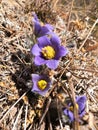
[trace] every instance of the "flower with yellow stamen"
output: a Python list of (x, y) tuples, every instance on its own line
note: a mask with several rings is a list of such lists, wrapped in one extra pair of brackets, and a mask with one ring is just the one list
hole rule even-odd
[(44, 75), (32, 74), (32, 76), (33, 86), (31, 91), (40, 95), (45, 96), (48, 91), (49, 90), (51, 86), (51, 82), (48, 76), (47, 78), (47, 75)]
[(65, 56), (68, 52), (66, 48), (60, 45), (60, 40), (58, 36), (56, 35), (52, 35), (50, 38), (46, 36), (41, 37), (37, 39), (38, 41), (38, 43), (33, 46), (31, 50), (32, 53), (35, 57), (34, 61), (35, 65), (39, 65), (37, 66), (45, 64), (49, 67), (48, 68), (52, 69), (56, 69), (59, 64), (59, 61), (61, 57)]
[[(82, 96), (77, 96), (76, 99), (76, 109), (78, 110), (78, 114), (79, 118), (83, 117), (85, 113), (86, 101), (86, 96), (84, 95)], [(64, 109), (63, 111), (66, 116), (68, 117), (70, 122), (73, 122), (75, 120), (74, 115), (74, 107), (73, 107), (71, 102), (68, 103), (69, 109), (65, 108)]]

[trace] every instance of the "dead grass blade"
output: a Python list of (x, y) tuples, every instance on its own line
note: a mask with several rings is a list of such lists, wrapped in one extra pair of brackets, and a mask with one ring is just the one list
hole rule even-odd
[(26, 92), (15, 102), (5, 114), (0, 120), (0, 124), (4, 119), (14, 107), (23, 97), (27, 94), (29, 90)]
[(13, 126), (12, 130), (16, 130), (17, 128), (16, 127), (19, 117), (20, 116), (22, 112), (23, 107), (23, 105), (20, 109), (16, 119)]
[(25, 119), (24, 130), (26, 130), (26, 125), (27, 117), (28, 109), (28, 105), (26, 105), (25, 117)]
[(88, 38), (91, 34), (94, 28), (98, 22), (98, 20), (97, 18), (93, 25), (88, 34), (81, 46), (79, 48), (77, 52), (78, 54), (79, 52), (82, 48), (86, 42)]

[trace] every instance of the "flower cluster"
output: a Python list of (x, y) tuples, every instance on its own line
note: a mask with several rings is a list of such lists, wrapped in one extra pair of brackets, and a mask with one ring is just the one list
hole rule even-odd
[[(49, 68), (54, 70), (58, 67), (59, 63), (61, 57), (66, 56), (66, 55), (68, 52), (66, 48), (64, 46), (60, 45), (61, 43), (60, 39), (53, 31), (54, 29), (52, 25), (48, 24), (42, 25), (38, 18), (36, 14), (33, 14), (33, 17), (34, 15), (32, 22), (33, 20), (34, 28), (34, 34), (36, 38), (36, 42), (31, 49), (31, 52), (34, 56), (34, 62), (36, 66), (45, 65)], [(45, 95), (45, 93), (49, 90), (50, 86), (50, 84), (49, 80), (46, 80), (49, 78), (45, 78), (44, 80), (44, 76), (40, 75), (33, 74), (32, 77), (33, 84), (33, 88), (32, 91), (37, 93), (41, 95)]]
[(34, 61), (35, 65), (39, 66), (40, 65), (46, 64), (47, 67), (51, 69), (56, 69), (59, 64), (59, 59), (64, 56), (68, 53), (67, 49), (63, 46), (60, 45), (61, 41), (60, 43), (60, 39), (53, 31), (53, 29), (52, 25), (48, 24), (46, 24), (42, 26), (36, 14), (34, 14), (33, 23), (34, 21), (34, 33), (37, 38), (37, 43), (32, 47), (31, 52), (35, 57)]
[[(63, 46), (61, 44), (60, 38), (52, 31), (54, 31), (54, 27), (53, 29), (52, 25), (48, 24), (43, 25), (39, 20), (36, 14), (35, 13), (33, 18), (34, 30), (34, 35), (36, 39), (36, 43), (32, 46), (31, 51), (32, 55), (34, 55), (34, 62), (36, 66), (45, 65), (50, 69), (54, 70), (58, 67), (60, 59), (68, 53), (68, 50)], [(43, 75), (33, 74), (32, 74), (32, 78), (33, 86), (31, 91), (38, 94), (42, 96), (45, 96), (47, 92), (51, 89), (52, 83), (51, 78), (44, 74)], [(78, 112), (79, 118), (80, 118), (85, 114), (86, 96), (77, 96), (76, 99), (76, 105)], [(69, 118), (71, 122), (75, 120), (74, 118), (73, 109), (74, 111), (72, 103), (68, 103), (68, 108), (64, 108), (63, 111), (65, 115)]]

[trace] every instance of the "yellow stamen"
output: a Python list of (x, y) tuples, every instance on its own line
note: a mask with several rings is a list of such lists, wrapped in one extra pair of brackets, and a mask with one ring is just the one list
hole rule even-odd
[(55, 52), (54, 48), (50, 46), (45, 46), (47, 47), (42, 48), (42, 52), (43, 56), (47, 59), (51, 59), (55, 57)]
[[(73, 111), (74, 107), (73, 109), (73, 105), (72, 107), (71, 105), (69, 109), (72, 111)], [(77, 103), (76, 102), (76, 107), (78, 110), (79, 107)]]
[(40, 80), (39, 79), (38, 84), (39, 89), (44, 90), (47, 86), (47, 82), (44, 80)]

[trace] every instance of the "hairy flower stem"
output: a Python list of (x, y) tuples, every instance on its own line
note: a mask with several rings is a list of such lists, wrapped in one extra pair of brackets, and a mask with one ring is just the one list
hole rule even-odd
[(72, 79), (71, 77), (69, 80), (69, 86), (72, 94), (72, 98), (74, 109), (74, 115), (75, 119), (73, 123), (73, 129), (76, 130), (80, 130), (79, 126), (78, 115), (78, 109), (76, 105), (75, 93), (73, 84)]

